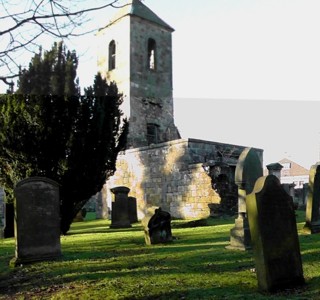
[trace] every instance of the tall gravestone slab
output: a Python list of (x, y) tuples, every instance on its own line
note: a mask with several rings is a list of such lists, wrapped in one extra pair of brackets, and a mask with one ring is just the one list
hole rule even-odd
[(119, 187), (112, 188), (111, 191), (114, 195), (114, 200), (112, 203), (111, 219), (111, 223), (110, 228), (127, 228), (131, 227), (130, 218), (129, 219), (128, 198), (128, 194), (131, 190), (127, 187), (123, 186), (119, 186)]
[(3, 189), (1, 187), (0, 189), (0, 238), (4, 238), (4, 234), (5, 220), (5, 193)]
[(98, 194), (97, 192), (96, 199), (96, 219), (107, 219), (110, 217), (109, 214), (109, 210), (108, 205), (106, 200), (107, 196), (107, 188), (106, 183)]
[(128, 197), (128, 211), (130, 223), (134, 223), (138, 222), (137, 207), (137, 199), (134, 197)]
[(252, 192), (255, 183), (257, 179), (263, 175), (262, 163), (256, 151), (252, 148), (245, 148), (239, 157), (235, 172), (235, 182), (238, 187), (238, 216), (235, 220), (235, 226), (231, 229), (230, 234), (230, 245), (226, 248), (230, 249), (241, 250), (246, 250), (251, 249), (251, 242), (250, 231), (248, 223), (246, 207), (246, 195)]
[(308, 183), (304, 183), (303, 185), (302, 194), (302, 206), (306, 206), (308, 195), (309, 185)]
[(60, 231), (60, 216), (59, 193), (59, 187), (57, 183), (49, 179), (41, 177), (33, 177), (20, 181), (14, 189), (15, 199), (15, 229), (16, 249), (15, 258), (11, 260), (10, 265), (15, 266), (40, 261), (56, 259), (61, 256)]
[(4, 238), (9, 238), (14, 237), (14, 203), (6, 203), (5, 206), (5, 221), (4, 234)]
[(306, 206), (306, 222), (303, 229), (306, 232), (312, 234), (320, 232), (320, 211), (319, 213), (320, 205), (320, 162), (311, 166), (309, 173), (309, 179), (308, 192)]
[(257, 180), (253, 192), (247, 196), (247, 210), (257, 275), (258, 282), (258, 286), (261, 291), (272, 292), (295, 287), (304, 284), (304, 280), (298, 235), (295, 215), (292, 198), (287, 193), (281, 185), (279, 179), (273, 175), (268, 175)]

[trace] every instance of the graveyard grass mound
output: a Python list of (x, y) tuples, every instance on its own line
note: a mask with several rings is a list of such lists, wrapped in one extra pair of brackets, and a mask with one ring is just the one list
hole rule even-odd
[(8, 264), (14, 255), (15, 246), (14, 239), (0, 239), (0, 299), (269, 299), (320, 299), (319, 289), (320, 283), (320, 241), (317, 235), (304, 234), (302, 230), (305, 219), (304, 212), (298, 211), (297, 220), (304, 273), (306, 285), (301, 288), (295, 288), (272, 294), (265, 294), (258, 291), (256, 274), (252, 251), (238, 251), (226, 249), (230, 242), (230, 230), (234, 224), (234, 218), (207, 218), (205, 227), (201, 221), (200, 226), (192, 227), (200, 224), (195, 220), (172, 220), (172, 235), (177, 238), (171, 243), (146, 246), (144, 238), (144, 233), (141, 223), (135, 223), (131, 228), (111, 229), (109, 220), (93, 220), (89, 212), (84, 222), (73, 223), (69, 234), (61, 237), (62, 257), (55, 261), (40, 262), (11, 269)]

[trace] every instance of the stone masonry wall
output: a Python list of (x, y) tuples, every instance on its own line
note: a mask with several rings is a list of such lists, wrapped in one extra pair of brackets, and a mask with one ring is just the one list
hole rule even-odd
[[(129, 195), (137, 198), (138, 214), (139, 219), (143, 218), (146, 207), (151, 206), (160, 206), (171, 213), (173, 217), (180, 218), (196, 218), (209, 217), (210, 211), (208, 204), (220, 202), (220, 197), (212, 187), (211, 179), (205, 171), (203, 167), (203, 163), (213, 161), (217, 159), (217, 152), (225, 151), (232, 148), (235, 156), (239, 156), (244, 147), (216, 143), (190, 139), (181, 139), (147, 147), (126, 150), (126, 152), (118, 157), (117, 168), (115, 175), (108, 180), (107, 187), (108, 201), (110, 206), (111, 196), (110, 188), (118, 186), (126, 186), (130, 188)], [(235, 165), (238, 159), (234, 157), (229, 160), (231, 160), (231, 164)]]

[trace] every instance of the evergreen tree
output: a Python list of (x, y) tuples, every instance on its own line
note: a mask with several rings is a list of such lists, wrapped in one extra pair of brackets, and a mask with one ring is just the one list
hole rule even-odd
[(6, 190), (6, 198), (8, 202), (13, 202), (13, 188), (18, 181), (29, 176), (31, 172), (31, 167), (26, 158), (22, 147), (27, 146), (23, 141), (28, 141), (28, 135), (34, 130), (35, 120), (29, 114), (26, 106), (26, 102), (21, 96), (15, 95), (0, 95), (0, 176), (0, 185)]
[(62, 41), (58, 43), (54, 43), (50, 51), (46, 51), (42, 55), (42, 49), (33, 57), (29, 65), (29, 68), (21, 71), (18, 82), (18, 89), (17, 93), (21, 94), (40, 95), (62, 95), (67, 96), (79, 94), (79, 88), (76, 70), (78, 65), (78, 59), (75, 51), (71, 51), (67, 50)]
[[(108, 177), (114, 173), (118, 152), (125, 149), (128, 126), (127, 120), (122, 120), (122, 113), (120, 109), (122, 98), (118, 93), (116, 86), (107, 84), (100, 74), (96, 75), (93, 86), (86, 89), (84, 97), (77, 94), (79, 88), (75, 82), (77, 62), (75, 53), (62, 51), (56, 44), (51, 51), (45, 53), (44, 59), (40, 53), (35, 56), (30, 64), (29, 69), (22, 72), (19, 83), (19, 94), (0, 96), (0, 142), (2, 146), (0, 150), (0, 185), (4, 186), (7, 194), (12, 197), (13, 186), (20, 180), (30, 176), (44, 176), (57, 181), (60, 185), (61, 223), (61, 233), (66, 234), (76, 214), (90, 197), (100, 191)], [(38, 72), (42, 74), (42, 79)]]
[(67, 164), (67, 169), (62, 184), (61, 196), (62, 198), (62, 232), (67, 232), (74, 217), (90, 197), (101, 190), (105, 182), (116, 171), (116, 161), (118, 153), (125, 148), (128, 125), (126, 119), (121, 126), (122, 118), (122, 112), (118, 109), (122, 101), (122, 97), (118, 93), (116, 86), (107, 84), (105, 80), (104, 81), (99, 73), (95, 78), (94, 85), (85, 91), (85, 96), (81, 98), (81, 103), (77, 125), (77, 129), (74, 133)]

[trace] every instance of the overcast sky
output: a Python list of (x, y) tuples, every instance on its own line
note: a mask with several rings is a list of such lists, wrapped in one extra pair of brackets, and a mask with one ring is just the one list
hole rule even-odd
[[(320, 0), (146, 0), (142, 2), (176, 30), (173, 34), (173, 74), (175, 113), (175, 120), (183, 138), (195, 138), (255, 147), (264, 149), (264, 164), (275, 162), (286, 157), (308, 168), (319, 160), (320, 144), (320, 66)], [(78, 54), (81, 53), (79, 71), (80, 82), (84, 87), (92, 84), (96, 68), (96, 52), (93, 36), (88, 36), (85, 41), (72, 43), (68, 47), (74, 47)], [(104, 26), (115, 11), (109, 8), (108, 13), (99, 14), (94, 21)]]

